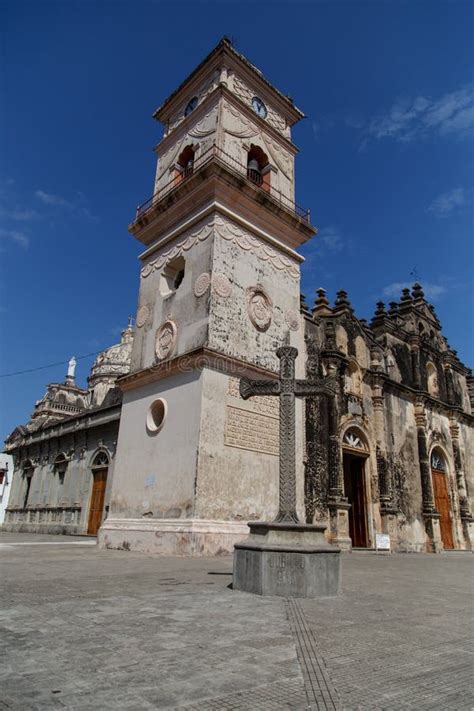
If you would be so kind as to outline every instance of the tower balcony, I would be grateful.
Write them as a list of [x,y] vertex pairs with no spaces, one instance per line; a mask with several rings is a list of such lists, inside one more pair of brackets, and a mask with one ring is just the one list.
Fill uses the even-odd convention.
[[313,232],[310,221],[310,211],[300,206],[270,184],[263,172],[242,164],[218,146],[214,145],[205,152],[172,178],[151,197],[146,201],[137,207],[135,218],[129,229],[136,236],[160,214],[176,203],[184,195],[188,193],[201,184],[203,180],[218,175],[228,183],[234,185],[241,193],[245,193],[258,203],[263,204],[271,210],[292,221],[296,221]]

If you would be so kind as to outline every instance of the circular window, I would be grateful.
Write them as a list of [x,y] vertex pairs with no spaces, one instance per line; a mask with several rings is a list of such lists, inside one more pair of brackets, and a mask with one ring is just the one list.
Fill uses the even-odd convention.
[[146,424],[148,431],[155,434],[161,430],[165,422],[167,411],[167,404],[165,400],[161,398],[159,398],[152,403],[148,412]]

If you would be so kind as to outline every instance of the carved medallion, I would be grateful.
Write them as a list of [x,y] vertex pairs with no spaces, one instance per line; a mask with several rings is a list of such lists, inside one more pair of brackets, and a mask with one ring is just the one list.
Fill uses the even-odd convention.
[[221,297],[226,298],[230,296],[232,288],[231,284],[229,280],[226,276],[221,274],[213,275],[212,286],[214,291],[217,295]]
[[290,330],[295,331],[299,330],[300,322],[299,314],[294,310],[289,309],[285,313],[285,320]]
[[205,294],[209,288],[211,280],[209,273],[202,273],[196,280],[194,286],[194,292],[195,296],[199,298]]
[[163,360],[170,357],[174,350],[177,336],[177,326],[175,322],[171,320],[166,320],[158,330],[156,334],[155,347],[155,353],[158,360]]
[[246,292],[248,314],[251,321],[257,330],[262,331],[266,331],[269,327],[271,323],[273,314],[273,305],[271,299],[261,287],[249,287]]
[[136,325],[138,328],[143,327],[146,323],[148,319],[149,315],[149,309],[147,305],[142,305],[139,309],[137,313],[136,320]]

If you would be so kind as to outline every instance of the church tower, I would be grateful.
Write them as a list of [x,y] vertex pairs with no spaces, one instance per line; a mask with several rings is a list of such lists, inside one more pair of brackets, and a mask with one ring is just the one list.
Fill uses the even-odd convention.
[[[273,398],[257,398],[245,402],[239,397],[238,380],[241,376],[272,378],[279,368],[275,350],[285,342],[303,350],[303,331],[300,314],[300,265],[303,260],[295,250],[315,233],[308,216],[295,202],[294,160],[297,150],[291,139],[291,128],[304,114],[224,38],[196,69],[153,114],[164,127],[164,136],[156,148],[158,159],[153,197],[139,207],[129,231],[142,243],[140,287],[130,374],[119,381],[124,394],[109,516],[100,531],[99,542],[104,547],[121,547],[167,554],[212,554],[232,550],[233,543],[247,535],[246,521],[274,517],[277,506],[278,474],[278,405]],[[298,471],[300,509],[303,505],[303,471]],[[299,458],[302,463],[302,426],[298,435]]]

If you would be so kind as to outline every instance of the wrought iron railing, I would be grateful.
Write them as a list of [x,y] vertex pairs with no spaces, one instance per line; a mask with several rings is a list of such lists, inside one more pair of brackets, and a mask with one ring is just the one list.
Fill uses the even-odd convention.
[[306,222],[310,223],[310,211],[300,206],[278,190],[270,186],[269,189],[262,188],[262,177],[260,173],[249,169],[219,147],[214,145],[196,159],[190,167],[175,176],[157,191],[146,201],[137,207],[135,221],[146,215],[147,211],[154,207],[191,177],[213,161],[225,166],[230,171],[254,186],[258,185],[268,199],[291,211]]

